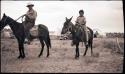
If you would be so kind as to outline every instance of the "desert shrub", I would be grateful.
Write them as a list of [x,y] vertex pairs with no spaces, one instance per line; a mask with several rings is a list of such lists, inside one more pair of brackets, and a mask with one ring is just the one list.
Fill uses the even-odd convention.
[[107,41],[102,42],[104,43],[103,46],[105,48],[111,49],[111,53],[118,53],[123,54],[124,52],[124,43],[123,42],[119,42],[119,44],[122,50],[121,51],[118,47],[118,43],[117,45],[116,41],[112,41],[111,40]]
[[101,46],[102,46],[102,41],[100,40],[95,40],[97,41],[93,41],[93,48],[95,48]]
[[104,41],[103,44],[104,42],[103,47],[105,48],[114,49],[115,47],[114,41]]
[[122,50],[124,50],[124,42],[119,42],[119,44]]

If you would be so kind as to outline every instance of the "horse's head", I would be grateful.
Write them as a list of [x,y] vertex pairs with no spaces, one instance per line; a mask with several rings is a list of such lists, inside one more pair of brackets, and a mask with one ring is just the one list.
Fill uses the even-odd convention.
[[7,14],[4,13],[2,18],[0,22],[0,32],[8,23],[7,24],[8,19],[7,18],[9,17],[5,15]]
[[64,34],[68,32],[69,30],[70,32],[71,25],[72,23],[71,22],[73,15],[69,20],[66,16],[66,21],[64,22],[63,27],[61,33],[62,34]]

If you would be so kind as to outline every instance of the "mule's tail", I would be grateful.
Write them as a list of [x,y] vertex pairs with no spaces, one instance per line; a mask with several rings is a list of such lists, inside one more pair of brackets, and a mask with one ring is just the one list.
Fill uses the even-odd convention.
[[92,48],[93,42],[93,34],[94,34],[92,29],[88,27],[87,27],[90,31],[90,35],[91,35],[89,40],[88,41],[88,46]]
[[91,47],[92,47],[93,41],[93,39],[90,39],[88,42],[88,46]]

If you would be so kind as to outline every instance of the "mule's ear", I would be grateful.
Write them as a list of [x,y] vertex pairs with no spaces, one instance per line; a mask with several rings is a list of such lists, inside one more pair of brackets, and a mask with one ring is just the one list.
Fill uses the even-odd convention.
[[73,17],[73,16],[68,20],[71,21]]
[[68,18],[66,16],[66,21],[68,21]]

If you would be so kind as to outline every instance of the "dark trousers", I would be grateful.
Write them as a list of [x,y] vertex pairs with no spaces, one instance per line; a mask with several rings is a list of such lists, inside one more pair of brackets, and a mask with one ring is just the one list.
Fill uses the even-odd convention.
[[31,41],[32,38],[31,37],[30,29],[32,29],[33,25],[34,27],[35,22],[30,22],[24,21],[23,23],[25,30],[26,39],[28,39],[28,41]]

